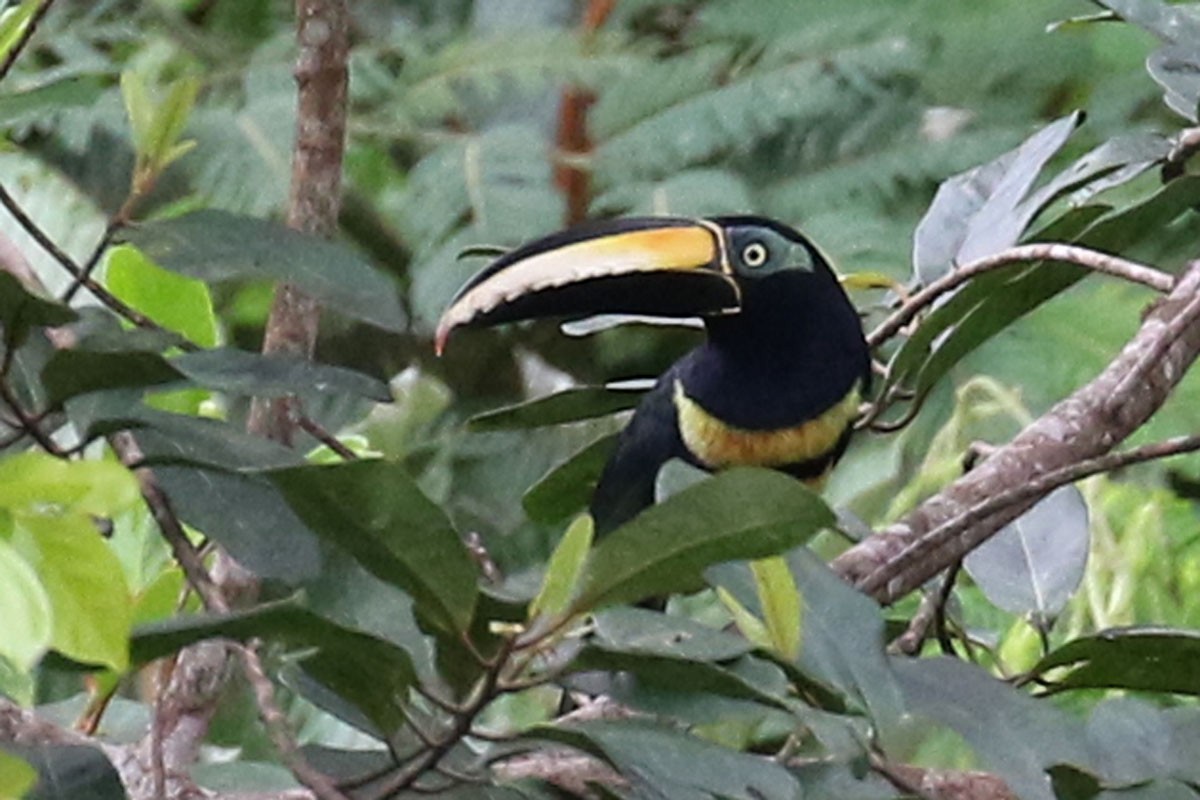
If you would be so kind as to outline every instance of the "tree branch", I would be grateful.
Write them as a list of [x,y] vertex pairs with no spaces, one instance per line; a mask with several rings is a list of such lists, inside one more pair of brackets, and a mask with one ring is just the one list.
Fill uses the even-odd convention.
[[[294,230],[331,237],[336,231],[341,201],[341,177],[346,127],[349,37],[349,14],[345,0],[296,0],[298,55],[294,74],[299,88],[297,122],[288,223]],[[315,300],[286,283],[277,289],[265,332],[263,352],[311,357],[315,346],[321,310]],[[247,428],[252,432],[289,445],[297,428],[289,397],[254,400]]]
[[867,336],[868,345],[874,348],[893,336],[938,298],[983,273],[1020,262],[1052,261],[1075,264],[1096,271],[1146,286],[1162,293],[1170,291],[1174,280],[1171,275],[1151,267],[1084,247],[1059,243],[1034,243],[1013,247],[958,267],[907,298],[901,307]]
[[[1167,297],[1153,305],[1138,332],[1100,375],[1047,412],[975,469],[918,506],[903,519],[849,549],[831,564],[842,576],[885,604],[895,601],[962,557],[1036,502],[1049,484],[1068,475],[1079,463],[1102,456],[1140,427],[1164,402],[1200,353],[1200,262],[1192,262]],[[1015,492],[1001,508],[988,506],[992,499],[1010,491]],[[972,509],[991,509],[981,516]],[[933,533],[943,526],[948,533]]]

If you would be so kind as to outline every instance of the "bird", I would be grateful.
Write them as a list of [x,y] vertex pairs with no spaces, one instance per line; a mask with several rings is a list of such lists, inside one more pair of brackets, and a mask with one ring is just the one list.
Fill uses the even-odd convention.
[[625,217],[580,224],[530,242],[500,256],[464,284],[445,309],[435,332],[435,349],[440,356],[453,330],[538,318],[566,318],[611,313],[703,318],[706,339],[667,369],[641,399],[599,478],[589,508],[598,537],[618,528],[655,502],[655,479],[662,465],[675,458],[711,472],[738,466],[768,467],[791,475],[817,490],[847,448],[861,399],[869,389],[872,363],[859,316],[827,260],[810,240],[787,224],[761,216],[734,215],[707,217]]

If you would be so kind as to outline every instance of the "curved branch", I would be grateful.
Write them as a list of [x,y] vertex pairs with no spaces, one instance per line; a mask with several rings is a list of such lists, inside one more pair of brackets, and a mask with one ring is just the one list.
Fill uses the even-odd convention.
[[968,263],[934,281],[907,299],[900,308],[873,330],[867,337],[868,346],[874,348],[893,336],[916,317],[918,313],[940,297],[980,274],[1015,263],[1041,261],[1072,263],[1092,270],[1144,285],[1161,293],[1169,292],[1174,282],[1174,276],[1151,267],[1084,247],[1059,243],[1034,243],[1014,247]]
[[[1163,403],[1200,353],[1200,263],[1192,262],[1169,295],[1151,309],[1137,333],[1099,376],[1054,407],[976,468],[909,513],[905,518],[850,548],[833,562],[835,571],[886,604],[913,590],[977,546],[1033,504],[1038,496],[1023,496],[979,519],[963,516],[1009,490],[1039,481],[1053,482],[1048,476],[1109,452],[1145,422]],[[944,524],[955,527],[950,535],[938,534],[936,544],[916,544]]]

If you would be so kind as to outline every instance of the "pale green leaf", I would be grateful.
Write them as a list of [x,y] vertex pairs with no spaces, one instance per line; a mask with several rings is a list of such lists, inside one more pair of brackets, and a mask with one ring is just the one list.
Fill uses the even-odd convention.
[[121,672],[128,663],[128,639],[132,625],[133,603],[119,559],[87,518],[76,515],[24,515],[16,522],[12,544],[35,570],[49,598],[53,617],[51,647],[72,659],[86,664],[100,664]]
[[130,246],[118,246],[110,252],[106,268],[105,283],[112,293],[165,328],[181,334],[193,342],[204,347],[214,347],[217,343],[217,326],[209,290],[201,281],[163,269],[152,262],[137,248]]
[[577,588],[594,536],[594,524],[590,515],[582,514],[573,521],[552,554],[547,566],[541,589],[529,607],[530,618],[542,613],[552,616],[562,613],[566,608]]
[[719,585],[716,589],[717,597],[733,618],[734,623],[743,636],[757,646],[767,650],[772,648],[772,639],[765,624],[751,613],[732,593]]
[[143,79],[141,75],[133,71],[126,71],[121,74],[120,84],[122,95],[130,125],[133,140],[136,152],[141,158],[145,158],[150,151],[153,139],[154,108]]
[[[8,659],[18,670],[27,671],[33,667],[49,645],[51,637],[52,617],[50,601],[33,568],[4,538],[0,538],[0,619],[4,619],[4,635],[0,637],[0,656]],[[0,762],[0,775],[4,765]]]
[[35,451],[0,460],[0,508],[7,508],[17,517],[33,513],[57,512],[110,517],[135,505],[141,496],[135,477],[124,466],[112,461],[87,461],[69,462]]
[[17,798],[24,797],[37,781],[37,773],[35,769],[21,758],[0,750],[0,797],[9,798]]
[[803,602],[786,560],[779,556],[752,562],[750,566],[755,580],[756,589],[763,612],[765,624],[773,650],[785,659],[793,660],[799,656],[803,608]]

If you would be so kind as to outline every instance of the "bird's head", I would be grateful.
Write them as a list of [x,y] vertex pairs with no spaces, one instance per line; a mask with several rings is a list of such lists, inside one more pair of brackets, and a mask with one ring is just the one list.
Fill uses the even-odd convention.
[[736,315],[741,312],[747,293],[763,280],[782,273],[831,277],[831,270],[814,246],[798,232],[779,222],[749,215],[707,218],[649,217],[615,219],[571,228],[524,245],[497,258],[462,287],[441,318],[436,332],[436,347],[440,354],[451,332],[458,327],[489,325],[534,318],[583,316],[605,313],[641,314],[671,317]]

